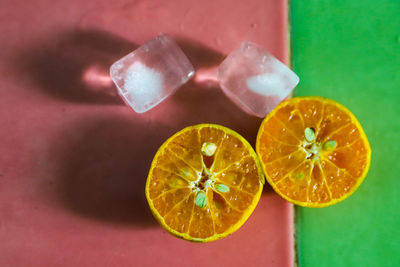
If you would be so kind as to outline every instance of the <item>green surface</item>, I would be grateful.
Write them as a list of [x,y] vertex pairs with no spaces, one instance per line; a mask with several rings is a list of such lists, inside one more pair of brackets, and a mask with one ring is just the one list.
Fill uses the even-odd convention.
[[300,266],[400,266],[400,94],[400,0],[381,1],[363,0],[344,1],[332,0],[291,0],[291,10],[293,53],[293,67],[300,77],[300,83],[296,90],[296,95],[319,95],[334,99],[348,107],[360,121],[369,139],[372,149],[372,160],[369,174],[358,190],[348,199],[331,207],[319,209],[297,208],[298,257]]

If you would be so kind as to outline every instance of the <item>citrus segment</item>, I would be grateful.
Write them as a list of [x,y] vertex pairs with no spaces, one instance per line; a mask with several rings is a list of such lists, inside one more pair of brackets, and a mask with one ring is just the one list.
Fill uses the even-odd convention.
[[188,188],[181,188],[179,189],[169,190],[160,194],[160,195],[153,200],[153,204],[156,209],[157,209],[161,216],[164,216],[175,207],[179,204],[186,199],[190,191]]
[[301,97],[287,100],[278,105],[262,122],[257,138],[256,149],[268,181],[278,194],[296,204],[309,207],[321,207],[331,205],[343,200],[353,193],[363,180],[369,168],[371,151],[368,141],[361,126],[352,113],[343,106],[331,100],[318,97]]
[[206,124],[200,124],[182,130],[167,140],[159,149],[153,161],[146,184],[146,198],[155,217],[167,231],[177,236],[191,241],[206,242],[222,238],[236,231],[247,219],[254,209],[260,197],[264,181],[262,170],[256,154],[246,140],[234,131],[218,125]]
[[329,161],[323,159],[320,164],[322,170],[324,174],[325,181],[327,185],[330,190],[332,198],[339,198],[346,194],[350,189],[352,187],[356,184],[356,180],[345,170],[339,168]]
[[163,163],[155,165],[159,168],[172,173],[176,175],[189,182],[194,181],[196,176],[198,172],[191,166],[183,160],[180,158],[173,152],[169,149],[164,149],[166,150],[161,153],[160,153],[158,158],[157,159],[158,162]]
[[323,118],[325,112],[322,110],[326,107],[324,107],[322,102],[316,99],[310,99],[306,102],[298,103],[298,104],[295,109],[298,109],[300,117],[302,118],[303,122],[305,128],[310,127],[308,128],[318,129],[319,125],[321,122]]
[[249,148],[238,138],[231,134],[226,134],[222,140],[220,145],[220,149],[215,153],[215,160],[212,169],[215,173],[227,167],[230,163],[234,163],[239,161],[245,156],[249,155]]
[[155,168],[153,171],[155,176],[163,177],[167,177],[168,178],[163,181],[157,182],[153,182],[153,185],[150,187],[149,192],[149,196],[153,199],[154,199],[162,194],[174,189],[187,187],[190,183],[183,178],[173,173],[159,168]]
[[269,132],[272,137],[273,137],[278,141],[287,145],[297,145],[299,144],[301,139],[297,136],[296,137],[297,134],[292,131],[288,129],[283,121],[277,118],[271,118],[270,122],[270,128],[271,128]]
[[228,188],[238,188],[244,192],[247,192],[251,194],[256,194],[259,189],[259,183],[261,182],[253,177],[258,177],[258,171],[259,173],[258,164],[255,158],[249,155],[243,158],[239,161],[231,165],[215,174],[214,177],[216,181],[228,186]]
[[242,213],[232,208],[220,194],[210,194],[211,198],[212,198],[212,202],[210,202],[211,209],[214,211],[213,214],[214,224],[216,234],[222,235],[230,231],[230,227],[232,230],[232,226],[238,224],[242,219]]
[[[266,171],[266,175],[268,175],[273,182],[278,182],[287,176],[305,160],[306,152],[299,150],[294,151],[294,152],[272,160],[265,164]],[[265,160],[262,157],[261,160]]]
[[[176,230],[177,231],[187,232],[189,229],[190,224],[186,222],[191,220],[192,215],[192,211],[194,207],[194,195],[190,194],[187,191],[186,194],[182,201],[177,205],[172,208],[166,209],[170,212],[168,214],[164,214],[160,212],[160,210],[156,205],[155,207],[160,213],[161,216],[164,216],[164,220],[171,228]],[[180,214],[177,217],[176,214]]]
[[171,141],[169,148],[175,155],[178,155],[185,160],[185,162],[195,170],[200,172],[202,169],[201,158],[201,154],[197,153],[196,149],[200,146],[200,142],[199,133],[197,130],[191,130],[180,135],[176,137],[176,139]]

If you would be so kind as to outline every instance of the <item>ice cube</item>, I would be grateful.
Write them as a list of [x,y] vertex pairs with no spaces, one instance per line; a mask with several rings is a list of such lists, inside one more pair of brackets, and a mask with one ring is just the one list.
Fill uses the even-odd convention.
[[176,91],[179,87],[188,81],[194,74],[194,69],[186,56],[177,44],[173,40],[169,35],[161,35],[141,46],[134,51],[115,62],[110,69],[110,75],[117,87],[120,95],[123,99],[135,112],[140,113],[146,112],[161,102]]
[[298,83],[299,79],[297,75],[291,71],[288,67],[258,45],[248,41],[244,41],[237,49],[230,53],[220,66],[218,70],[218,78],[222,89],[225,94],[244,111],[252,115],[260,117],[264,117],[278,104],[287,97]]

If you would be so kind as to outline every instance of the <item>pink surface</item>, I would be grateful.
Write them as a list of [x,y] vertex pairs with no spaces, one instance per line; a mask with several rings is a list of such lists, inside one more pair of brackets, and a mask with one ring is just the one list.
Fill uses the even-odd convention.
[[[0,11],[0,126],[0,266],[211,266],[293,266],[292,207],[266,187],[259,204],[253,214],[241,229],[231,236],[209,244],[190,243],[170,236],[152,219],[144,195],[144,184],[151,160],[157,149],[165,139],[185,126],[203,122],[218,123],[236,130],[254,144],[256,133],[261,119],[248,116],[233,105],[211,81],[215,67],[225,55],[246,38],[263,46],[282,61],[287,62],[286,31],[286,1],[267,0],[245,1],[135,1],[62,1],[39,0],[20,2],[13,0],[2,0]],[[105,91],[112,88],[105,74],[112,62],[161,32],[174,36],[199,72],[195,79],[153,110],[144,114],[135,114],[116,97]]]

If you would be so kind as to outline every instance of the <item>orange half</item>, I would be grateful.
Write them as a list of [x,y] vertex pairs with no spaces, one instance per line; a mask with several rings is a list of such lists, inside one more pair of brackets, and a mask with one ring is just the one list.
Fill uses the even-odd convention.
[[256,149],[267,180],[277,193],[287,200],[298,205],[308,207],[322,207],[331,205],[341,201],[348,197],[357,189],[364,179],[369,169],[370,164],[371,150],[368,140],[360,124],[353,114],[342,105],[334,101],[319,97],[296,97],[283,102],[279,105],[264,119],[258,132]]
[[202,124],[186,128],[177,133],[167,140],[159,149],[155,156],[147,179],[145,193],[151,210],[158,221],[167,231],[176,236],[190,241],[205,242],[216,240],[224,237],[236,231],[250,216],[258,202],[262,191],[264,180],[263,173],[256,154],[248,142],[236,132],[222,126],[210,124]]

